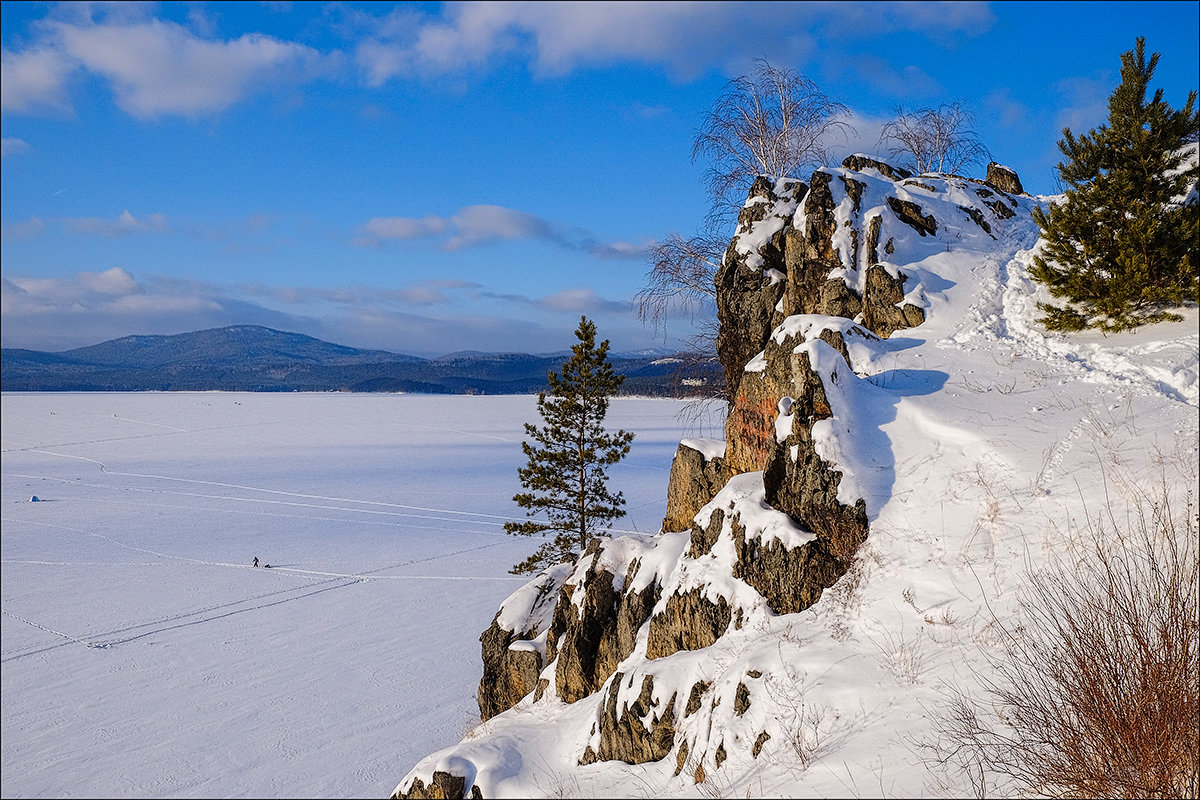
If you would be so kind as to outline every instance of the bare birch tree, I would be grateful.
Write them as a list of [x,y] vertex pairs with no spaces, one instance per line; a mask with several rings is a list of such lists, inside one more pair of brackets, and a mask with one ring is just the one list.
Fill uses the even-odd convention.
[[985,163],[990,157],[989,150],[971,127],[975,122],[972,115],[960,101],[939,106],[908,111],[899,106],[895,111],[896,117],[882,128],[879,139],[880,145],[888,145],[888,155],[909,157],[910,161],[904,165],[919,174],[933,172],[949,174],[957,174],[967,166]]
[[[635,303],[640,319],[658,330],[665,330],[668,318],[675,315],[689,316],[696,326],[695,332],[682,342],[688,351],[678,355],[681,359],[679,380],[695,376],[703,381],[706,390],[698,392],[702,399],[724,398],[724,382],[709,384],[714,376],[723,376],[723,371],[711,369],[716,360],[716,344],[718,324],[715,314],[716,290],[714,277],[722,262],[726,242],[714,234],[701,234],[688,238],[672,232],[664,239],[651,245],[649,258],[651,267],[646,276],[646,285],[635,295]],[[704,411],[702,403],[684,413],[697,425]]]
[[824,165],[828,158],[825,142],[832,133],[851,131],[847,122],[848,110],[844,105],[829,98],[807,77],[794,71],[779,69],[759,58],[752,74],[733,79],[711,108],[694,140],[692,160],[705,156],[711,160],[708,178],[715,205],[740,207],[743,193],[756,176],[801,178],[800,170]]
[[[650,248],[651,268],[647,274],[647,285],[638,292],[635,299],[640,319],[660,329],[669,315],[675,312],[693,315],[707,313],[716,299],[714,276],[721,264],[725,247],[722,240],[713,235],[698,235],[687,239],[676,233],[671,233],[663,240],[652,244]],[[715,331],[711,339],[715,342]]]

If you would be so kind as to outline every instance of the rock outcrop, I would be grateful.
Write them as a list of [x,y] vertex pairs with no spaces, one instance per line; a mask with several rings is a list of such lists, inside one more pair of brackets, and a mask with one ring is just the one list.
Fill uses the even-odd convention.
[[778,312],[776,308],[786,288],[785,239],[797,207],[808,191],[808,187],[800,181],[781,180],[773,183],[761,176],[753,182],[748,199],[739,216],[737,229],[715,276],[716,295],[719,327],[717,341],[718,356],[725,370],[727,393],[735,397],[744,365],[763,347]]
[[653,697],[654,680],[652,675],[644,675],[639,693],[632,703],[622,702],[620,689],[623,683],[623,673],[616,673],[606,692],[598,724],[599,730],[597,747],[588,744],[580,760],[581,765],[612,760],[635,764],[661,760],[668,755],[674,746],[676,696],[672,695],[668,701],[660,705]]
[[[988,185],[952,177],[920,176],[858,154],[839,167],[818,169],[808,182],[755,180],[715,281],[720,327],[717,346],[730,398],[724,442],[683,441],[673,461],[662,532],[651,538],[598,539],[575,563],[554,568],[509,597],[483,639],[485,669],[478,700],[483,718],[549,703],[564,703],[587,715],[591,729],[576,734],[578,765],[614,760],[634,764],[673,758],[674,772],[702,780],[732,757],[755,759],[775,740],[755,711],[771,676],[704,658],[722,640],[752,641],[752,631],[812,607],[848,570],[881,503],[870,482],[887,475],[887,455],[863,444],[855,405],[883,390],[873,383],[895,332],[923,324],[930,301],[917,264],[952,248],[994,238],[1012,213],[1011,190],[1020,188],[999,169],[989,171]],[[471,768],[461,787],[437,776],[448,756],[469,760],[471,742],[424,761],[397,789],[397,797],[427,796],[431,785],[473,793],[487,777]]]
[[726,443],[709,440],[685,440],[680,443],[672,463],[667,493],[667,507],[661,530],[667,532],[676,532],[690,529],[694,517],[716,494],[728,478],[728,474],[724,455]]
[[472,784],[468,795],[466,777],[439,770],[434,772],[428,784],[424,782],[419,778],[414,779],[411,788],[404,796],[413,800],[462,800],[469,796],[472,800],[481,799],[482,795],[478,787]]
[[600,545],[595,541],[585,554],[593,557],[588,567],[562,589],[547,638],[547,656],[555,665],[555,688],[559,698],[570,704],[597,691],[614,672],[618,664],[632,652],[638,632],[658,601],[658,586],[655,581],[639,589],[635,580],[640,564],[635,560],[629,563],[622,582],[595,557]]
[[1010,168],[991,161],[987,166],[985,183],[1000,191],[1014,195],[1024,194],[1024,189],[1017,173]]

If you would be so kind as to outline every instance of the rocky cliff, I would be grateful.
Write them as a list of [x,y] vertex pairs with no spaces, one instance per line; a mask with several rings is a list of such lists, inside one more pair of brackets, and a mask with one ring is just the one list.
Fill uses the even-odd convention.
[[422,761],[397,787],[395,797],[494,796],[522,757],[519,735],[500,721],[530,719],[559,726],[580,770],[596,763],[665,763],[674,775],[702,784],[732,760],[748,764],[797,736],[765,708],[795,707],[796,676],[761,670],[751,654],[768,647],[780,654],[772,663],[804,663],[805,643],[780,633],[847,575],[889,492],[890,454],[880,439],[879,409],[889,407],[888,373],[897,353],[912,345],[896,334],[923,324],[934,297],[947,287],[931,268],[944,253],[989,249],[1022,207],[1017,176],[997,166],[991,183],[944,176],[915,176],[865,156],[851,156],[838,168],[819,168],[807,182],[755,180],[715,281],[720,328],[717,347],[731,396],[723,441],[682,441],[672,466],[663,532],[651,538],[600,539],[575,563],[550,569],[507,599],[482,638],[484,672],[477,697],[484,725],[474,738]]

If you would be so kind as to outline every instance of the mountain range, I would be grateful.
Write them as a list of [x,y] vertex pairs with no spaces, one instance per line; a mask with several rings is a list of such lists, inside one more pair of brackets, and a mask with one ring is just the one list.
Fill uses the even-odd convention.
[[[326,342],[309,336],[252,325],[239,325],[173,335],[134,335],[57,353],[15,348],[0,348],[0,387],[4,391],[330,391],[456,394],[522,394],[546,390],[548,371],[559,369],[569,353],[494,353],[463,351],[431,359],[381,350],[366,350]],[[679,396],[697,393],[720,379],[720,366],[686,354],[639,353],[609,355],[615,370],[627,377],[621,393],[658,396]]]

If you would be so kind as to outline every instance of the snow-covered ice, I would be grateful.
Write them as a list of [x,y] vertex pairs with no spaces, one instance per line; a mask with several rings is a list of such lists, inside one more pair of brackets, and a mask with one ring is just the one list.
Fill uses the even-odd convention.
[[[535,398],[332,394],[8,394],[2,394],[2,794],[6,797],[387,797],[401,775],[426,754],[456,742],[479,720],[475,697],[481,669],[478,638],[504,599],[525,581],[506,572],[536,546],[536,541],[504,535],[502,522],[524,516],[514,502],[523,422],[537,422]],[[615,524],[622,531],[656,532],[662,519],[670,460],[685,430],[676,419],[679,401],[617,398],[607,424],[637,432],[630,457],[610,470],[611,487],[624,491],[629,515]]]

